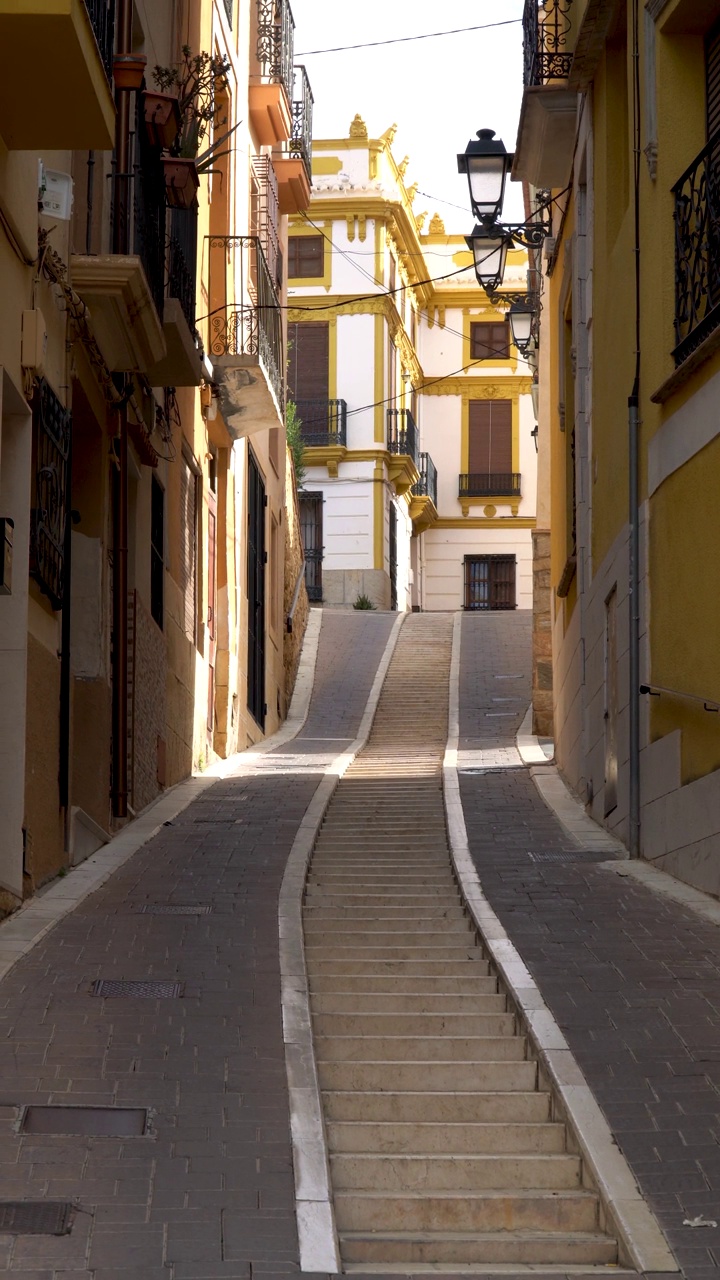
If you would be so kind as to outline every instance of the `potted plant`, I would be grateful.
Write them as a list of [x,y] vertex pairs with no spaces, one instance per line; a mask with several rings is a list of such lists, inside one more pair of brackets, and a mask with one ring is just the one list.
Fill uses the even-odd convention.
[[143,95],[145,124],[150,144],[164,150],[170,150],[177,137],[182,123],[179,103],[176,95],[145,90]]
[[163,158],[168,203],[173,207],[188,208],[192,205],[199,185],[199,175],[216,153],[216,148],[222,139],[218,139],[203,156],[198,155],[200,145],[211,122],[217,123],[216,92],[226,86],[230,63],[223,57],[217,57],[205,52],[194,55],[188,45],[182,47],[182,61],[178,67],[154,67],[153,78],[161,94],[176,99],[179,124],[174,137],[168,145],[169,154]]

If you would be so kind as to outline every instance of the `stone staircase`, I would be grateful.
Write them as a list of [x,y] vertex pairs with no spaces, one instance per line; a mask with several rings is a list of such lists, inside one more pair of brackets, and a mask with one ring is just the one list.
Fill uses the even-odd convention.
[[403,625],[367,746],[339,783],[319,834],[306,889],[304,928],[315,1047],[326,1122],[335,1215],[345,1272],[535,1270],[618,1271],[618,1242],[602,1230],[598,1195],[584,1183],[582,1160],[568,1148],[565,1126],[554,1119],[552,1096],[538,1085],[538,1069],[462,903],[451,869],[443,809],[441,766],[445,746],[452,619],[446,615],[412,615]]

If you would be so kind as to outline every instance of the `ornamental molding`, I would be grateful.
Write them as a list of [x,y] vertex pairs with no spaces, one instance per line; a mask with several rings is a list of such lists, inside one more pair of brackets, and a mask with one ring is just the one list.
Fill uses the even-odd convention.
[[483,375],[477,376],[450,376],[433,378],[429,375],[423,386],[416,388],[424,394],[446,396],[460,396],[468,400],[487,399],[491,400],[516,399],[523,395],[530,394],[533,379],[529,376],[511,376],[501,379],[496,378],[492,381],[486,381]]

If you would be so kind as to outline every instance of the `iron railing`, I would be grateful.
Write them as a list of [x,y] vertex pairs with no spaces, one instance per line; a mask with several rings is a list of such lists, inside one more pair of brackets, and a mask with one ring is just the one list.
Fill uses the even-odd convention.
[[233,24],[233,8],[234,0],[224,0],[224,6],[228,22],[231,28]]
[[33,397],[34,492],[32,498],[30,549],[30,573],[56,610],[63,607],[66,587],[65,574],[65,557],[70,498],[71,413],[62,405],[47,380],[40,378]]
[[420,452],[419,457],[419,466],[420,476],[418,482],[413,486],[411,491],[414,496],[425,496],[430,498],[437,508],[437,470],[428,452]]
[[195,331],[197,265],[197,236],[198,206],[196,202],[190,209],[173,208],[171,215],[171,226],[167,249],[167,296],[177,298],[180,303],[191,334]]
[[312,182],[312,122],[314,99],[305,67],[299,64],[295,69],[292,105],[292,129],[291,138],[288,145],[290,154],[302,159],[309,182]]
[[270,156],[264,155],[252,157],[252,168],[255,188],[254,197],[255,204],[253,233],[259,236],[271,276],[278,290],[282,289],[283,263],[279,237],[279,202],[277,178]]
[[524,0],[523,24],[524,87],[543,85],[551,80],[568,80],[574,53],[569,47],[572,29],[572,12],[573,0]]
[[137,105],[134,130],[130,137],[130,172],[122,173],[115,167],[113,171],[111,213],[111,240],[114,252],[139,256],[152,297],[161,321],[166,285],[166,205],[164,176],[160,149],[150,144],[144,122],[143,94],[136,93]]
[[347,432],[347,403],[342,399],[302,399],[295,401],[303,445],[310,447],[320,447],[332,445],[346,446]]
[[108,81],[112,82],[113,70],[114,29],[115,21],[115,0],[85,0],[85,6],[96,40],[100,56]]
[[521,497],[521,473],[462,473],[459,477],[459,497],[485,497],[504,496]]
[[295,24],[288,0],[257,0],[257,42],[256,51],[261,73],[262,78],[283,84],[290,101],[293,87],[294,41]]
[[[210,260],[210,298],[223,300],[219,304],[216,300],[210,319],[209,348],[211,356],[256,356],[264,367],[266,375],[281,408],[284,404],[284,370],[285,358],[281,314],[277,295],[258,236],[210,236],[209,240]],[[218,272],[221,267],[222,275],[218,281]]]
[[387,448],[390,453],[409,456],[417,466],[418,460],[418,433],[412,412],[407,409],[388,409],[387,414]]
[[714,135],[673,187],[675,232],[675,340],[674,359],[678,366],[720,323],[720,131]]

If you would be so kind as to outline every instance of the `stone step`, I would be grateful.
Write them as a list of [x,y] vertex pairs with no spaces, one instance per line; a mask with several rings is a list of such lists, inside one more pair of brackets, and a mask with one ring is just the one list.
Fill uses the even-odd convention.
[[507,998],[501,993],[493,992],[486,994],[473,993],[469,994],[404,994],[368,992],[320,992],[315,988],[312,997],[313,1015],[344,1015],[351,1017],[363,1014],[397,1015],[422,1014],[434,1014],[438,1015],[457,1014],[467,1015],[478,1014],[505,1013],[507,1009]]
[[386,918],[361,921],[327,918],[306,918],[304,929],[306,939],[310,942],[316,942],[325,938],[340,937],[346,939],[349,945],[355,943],[359,946],[365,945],[368,940],[374,946],[376,939],[389,942],[392,938],[392,945],[416,945],[425,938],[430,946],[436,942],[442,946],[449,937],[455,945],[460,940],[473,945],[476,931],[466,918],[445,920],[441,917],[434,917],[422,931],[417,928],[417,919],[396,921]]
[[325,888],[309,883],[306,889],[305,902],[306,908],[314,910],[320,903],[328,907],[352,910],[363,910],[379,908],[390,910],[394,907],[409,911],[415,910],[422,911],[437,904],[439,894],[431,890],[423,892],[405,892],[401,890],[386,892],[380,890],[376,893],[362,892],[329,892]]
[[312,994],[352,995],[357,994],[386,997],[390,999],[408,996],[440,1000],[497,994],[497,978],[483,974],[481,968],[476,972],[474,966],[469,977],[406,976],[400,973],[392,976],[333,974],[314,974],[310,985]]
[[433,1038],[445,1045],[460,1038],[516,1038],[516,1020],[514,1014],[505,1012],[473,1012],[469,1013],[429,1012],[325,1012],[313,1011],[313,1027],[317,1037],[328,1037],[382,1039],[388,1037],[394,1040],[401,1038]]
[[413,956],[389,959],[385,953],[380,958],[368,957],[367,950],[361,958],[314,956],[306,950],[308,972],[314,975],[351,976],[364,980],[363,975],[370,977],[392,977],[413,979],[417,977],[445,981],[446,977],[474,982],[478,976],[490,975],[490,964],[483,956],[481,948],[464,950],[460,958],[438,958],[434,952],[431,959]]
[[382,946],[368,945],[360,948],[356,945],[343,946],[338,943],[317,944],[311,943],[305,948],[309,964],[314,961],[353,962],[353,971],[359,972],[364,970],[366,961],[374,961],[382,963],[405,961],[419,963],[442,961],[460,962],[465,959],[472,960],[475,949],[482,959],[482,948],[473,948],[472,943],[464,947],[447,945],[427,946]]
[[322,925],[317,926],[305,925],[306,942],[309,947],[328,946],[342,946],[348,949],[353,949],[360,959],[366,950],[383,950],[392,955],[399,948],[410,950],[421,948],[428,952],[437,948],[474,949],[476,945],[476,933],[463,923],[459,927],[453,924],[438,930],[437,925],[431,930],[410,930],[403,926],[393,930],[386,926],[373,930],[357,929],[347,926],[343,929],[327,929]]
[[[412,893],[421,888],[431,889],[437,892],[445,886],[449,894],[455,892],[455,884],[449,868],[438,868],[437,871],[415,871],[411,869],[392,872],[376,869],[371,876],[372,885],[377,892],[402,890],[407,887]],[[328,885],[346,888],[351,891],[356,886],[361,891],[366,891],[368,872],[363,876],[349,867],[345,869],[333,869],[313,871],[309,884]]]
[[343,1232],[339,1241],[343,1263],[379,1263],[378,1271],[386,1271],[386,1264],[441,1264],[445,1263],[526,1266],[544,1266],[562,1270],[568,1267],[613,1267],[611,1274],[617,1274],[616,1264],[618,1253],[615,1240],[598,1232],[502,1231],[494,1232]]
[[463,1191],[460,1195],[449,1192],[416,1193],[362,1192],[349,1189],[335,1193],[336,1220],[339,1231],[441,1232],[446,1231],[481,1232],[595,1232],[598,1224],[597,1199],[594,1193],[580,1190],[572,1191],[527,1190]]
[[[395,1060],[389,1069],[388,1060],[367,1061],[337,1060],[324,1061],[318,1054],[318,1073],[320,1085],[323,1090],[361,1091],[424,1092],[428,1094],[458,1091],[464,1093],[476,1090],[481,1093],[494,1091],[527,1093],[535,1088],[537,1081],[537,1064],[530,1060],[471,1062],[433,1060],[405,1062]],[[432,1098],[428,1098],[427,1107],[432,1107]]]
[[507,1122],[479,1123],[429,1121],[426,1111],[426,1119],[407,1122],[335,1121],[328,1124],[328,1144],[331,1152],[422,1155],[438,1153],[455,1155],[564,1153],[566,1138],[565,1126],[561,1123],[529,1123]]
[[579,1157],[567,1154],[411,1154],[369,1154],[340,1152],[330,1155],[332,1184],[336,1191],[346,1190],[431,1193],[435,1191],[457,1192],[462,1191],[539,1190],[562,1191],[579,1189],[581,1184],[581,1163]]
[[392,1035],[378,1036],[345,1034],[328,1036],[318,1035],[315,1040],[318,1057],[327,1062],[334,1061],[412,1063],[444,1062],[450,1064],[516,1062],[525,1060],[527,1052],[525,1037],[515,1035],[485,1036],[432,1036]]
[[551,1121],[551,1098],[549,1092],[473,1092],[397,1092],[328,1090],[322,1095],[328,1122],[407,1124],[423,1124],[429,1121],[461,1126],[484,1125],[501,1125],[509,1127],[515,1124],[543,1126]]
[[452,922],[463,921],[466,925],[470,925],[469,917],[462,907],[451,905],[447,906],[432,902],[422,907],[403,907],[396,905],[369,907],[340,906],[332,904],[312,906],[308,903],[305,908],[304,919],[309,924],[325,921],[336,921],[362,927],[371,922],[387,922],[394,927],[398,922],[409,923],[429,921]]

